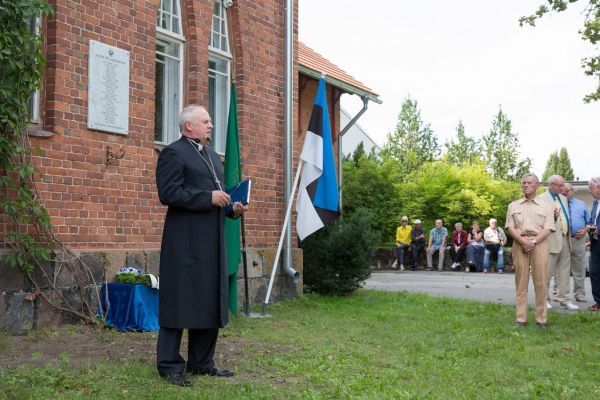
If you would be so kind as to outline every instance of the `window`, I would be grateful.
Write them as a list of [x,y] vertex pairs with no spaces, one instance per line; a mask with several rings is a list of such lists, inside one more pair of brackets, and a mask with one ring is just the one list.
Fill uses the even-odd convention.
[[[30,95],[28,103],[29,122],[34,123],[39,123],[40,115],[39,116],[40,104],[40,89],[38,88]],[[36,16],[30,18],[27,22],[28,28],[30,32],[35,34],[39,36],[40,32],[40,17]]]
[[156,65],[155,88],[155,141],[167,144],[177,140],[180,136],[179,132],[178,119],[182,106],[183,80],[183,54],[184,38],[182,34],[181,18],[179,0],[161,0],[157,18]]
[[209,56],[208,60],[209,80],[209,99],[208,110],[213,120],[212,144],[215,150],[221,153],[225,153],[225,147],[229,100],[230,80],[230,65],[232,56],[230,50],[227,23],[226,12],[220,0],[214,2],[212,19],[211,34],[209,40]]

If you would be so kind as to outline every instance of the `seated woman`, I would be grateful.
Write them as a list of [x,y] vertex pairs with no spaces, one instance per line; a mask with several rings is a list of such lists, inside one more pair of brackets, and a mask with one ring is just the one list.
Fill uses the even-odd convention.
[[484,247],[483,232],[478,221],[473,221],[471,230],[469,233],[467,240],[468,243],[467,248],[467,266],[466,271],[481,272],[483,264],[483,258],[485,249]]
[[463,230],[463,225],[459,222],[455,224],[455,230],[451,233],[452,242],[450,248],[450,253],[452,258],[453,264],[450,266],[453,270],[460,266],[460,260],[466,250],[467,246],[467,232]]

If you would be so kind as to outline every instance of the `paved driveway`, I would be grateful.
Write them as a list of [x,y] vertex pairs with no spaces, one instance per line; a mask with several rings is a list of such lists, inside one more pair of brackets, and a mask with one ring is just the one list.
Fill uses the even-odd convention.
[[[508,304],[515,304],[515,293],[514,274],[447,272],[415,271],[389,271],[385,272],[373,272],[371,278],[366,281],[364,288],[387,291],[400,291],[423,292],[433,296],[440,296],[462,298],[480,301]],[[582,311],[593,304],[589,278],[585,278],[587,303],[573,303],[579,305]],[[557,302],[553,302],[553,311],[568,313],[578,312],[563,309]],[[528,292],[530,305],[534,305],[534,291],[531,279]]]

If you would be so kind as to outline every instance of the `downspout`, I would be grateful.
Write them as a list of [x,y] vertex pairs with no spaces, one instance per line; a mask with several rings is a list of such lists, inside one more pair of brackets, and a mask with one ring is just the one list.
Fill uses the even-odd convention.
[[339,134],[338,147],[338,160],[339,168],[338,166],[339,174],[339,185],[338,189],[339,193],[339,204],[340,214],[342,214],[343,207],[342,196],[342,185],[343,181],[342,176],[342,163],[343,159],[342,144],[342,136],[351,128],[367,109],[368,105],[369,97],[364,94],[361,98],[363,102],[363,106],[361,110],[352,118]]
[[[292,184],[293,138],[292,130],[293,124],[293,44],[294,40],[293,23],[293,18],[294,0],[286,0],[285,31],[285,97],[284,124],[285,131],[284,180],[285,211],[293,200],[290,195],[292,191]],[[299,273],[292,267],[293,263],[292,256],[292,223],[287,223],[284,250],[284,263],[283,268],[287,275],[297,284],[299,281]],[[277,266],[272,267],[277,269]]]

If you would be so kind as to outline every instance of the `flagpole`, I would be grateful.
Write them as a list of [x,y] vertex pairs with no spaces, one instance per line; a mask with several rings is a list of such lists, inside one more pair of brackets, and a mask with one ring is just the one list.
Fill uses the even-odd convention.
[[243,213],[241,219],[241,228],[242,248],[244,283],[245,300],[244,305],[244,313],[246,317],[250,316],[249,298],[248,279],[247,262],[246,249],[245,226],[245,221]]
[[263,307],[262,315],[264,316],[267,315],[267,310],[271,292],[274,281],[275,276],[278,266],[282,247],[285,236],[287,226],[291,217],[291,209],[296,189],[297,188],[302,168],[302,160],[299,160],[297,171],[292,188],[292,191],[289,197],[290,201],[289,201],[285,217],[275,258],[272,268],[271,275]]

